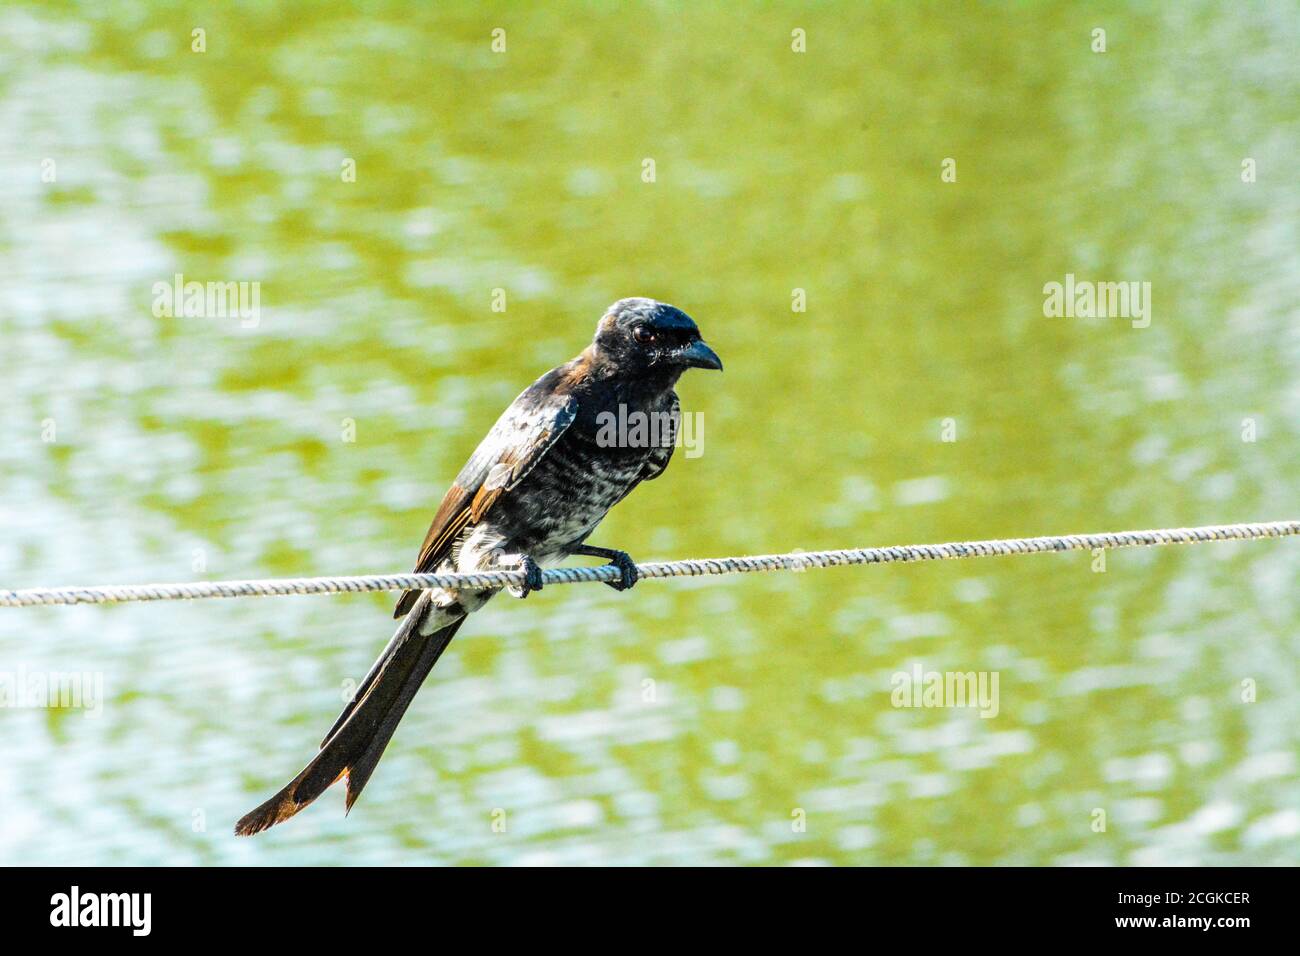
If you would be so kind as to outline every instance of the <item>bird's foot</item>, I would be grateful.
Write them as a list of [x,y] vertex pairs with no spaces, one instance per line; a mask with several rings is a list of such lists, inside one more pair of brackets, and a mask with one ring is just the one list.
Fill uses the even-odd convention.
[[571,554],[605,558],[613,566],[620,570],[620,579],[616,581],[607,581],[603,582],[619,592],[632,588],[640,578],[635,562],[627,552],[619,550],[602,548],[586,545],[581,545],[571,550]]
[[519,560],[518,569],[524,572],[525,576],[523,585],[508,585],[507,589],[515,598],[526,599],[531,592],[543,590],[542,570],[533,558],[528,555],[522,555]]
[[635,562],[626,551],[614,550],[610,556],[612,565],[620,570],[621,576],[619,580],[604,582],[617,591],[621,592],[632,588],[640,578]]
[[624,591],[633,587],[639,579],[639,574],[635,563],[627,552],[619,550],[583,545],[572,553],[588,556],[607,558],[611,565],[619,569],[621,575],[619,580],[603,582],[619,592]]

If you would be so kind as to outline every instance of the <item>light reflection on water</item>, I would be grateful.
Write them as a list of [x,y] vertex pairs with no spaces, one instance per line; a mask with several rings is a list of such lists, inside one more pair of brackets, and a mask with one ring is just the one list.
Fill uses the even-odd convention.
[[[493,58],[480,15],[386,6],[365,15],[314,7],[311,16],[238,5],[208,15],[209,52],[189,54],[190,19],[131,2],[84,8],[80,22],[21,2],[0,11],[0,394],[9,428],[0,448],[0,568],[5,586],[374,571],[407,567],[437,499],[483,431],[523,384],[583,346],[602,307],[621,294],[656,294],[692,312],[728,364],[724,376],[687,378],[682,399],[705,419],[705,450],[623,504],[598,535],[644,559],[1295,517],[1300,193],[1288,171],[1297,151],[1295,23],[1235,19],[1207,4],[1109,13],[1111,52],[1088,53],[1089,17],[1064,6],[957,14],[770,7],[740,30],[725,11],[510,12],[508,55]],[[1282,542],[1110,554],[1103,575],[1084,554],[647,584],[630,597],[591,587],[558,588],[522,604],[499,601],[469,625],[438,667],[350,819],[335,794],[267,837],[237,842],[229,825],[296,770],[389,633],[388,595],[9,611],[0,616],[0,669],[100,671],[108,697],[99,718],[58,710],[0,710],[0,860],[45,863],[518,862],[1295,863],[1299,829],[1296,545]],[[1044,319],[1041,288],[1067,274],[1154,284],[1154,323]],[[261,283],[261,323],[153,317],[150,288],[174,275]],[[891,677],[912,668],[1000,673],[999,716],[890,706]],[[809,29],[809,53],[787,52],[795,18]],[[958,183],[938,182],[942,157],[958,158]],[[1259,182],[1239,182],[1244,155],[1258,160]],[[790,313],[793,288],[807,289],[808,312]],[[492,289],[507,289],[508,312],[489,310]],[[657,182],[639,180],[644,157],[657,158]]]

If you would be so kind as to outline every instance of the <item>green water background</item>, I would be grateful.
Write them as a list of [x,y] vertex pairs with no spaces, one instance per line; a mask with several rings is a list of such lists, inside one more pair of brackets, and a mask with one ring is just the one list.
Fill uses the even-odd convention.
[[[592,540],[651,559],[1300,517],[1300,180],[1300,13],[1295,3],[718,4],[10,3],[0,8],[0,575],[3,587],[389,571],[409,567],[440,494],[502,407],[534,377],[583,348],[604,306],[621,295],[653,295],[690,311],[727,364],[724,375],[690,374],[679,392],[704,423],[703,448],[620,506]],[[1109,554],[1102,574],[1087,553],[647,584],[630,596],[587,585],[494,604],[464,629],[409,712],[362,800],[345,820],[340,792],[258,840],[235,840],[229,826],[300,767],[391,631],[388,595],[0,611],[0,669],[101,673],[103,711],[0,709],[0,863],[520,863],[1255,864],[1299,861],[1300,546],[1267,542]],[[891,679],[914,667],[999,673],[1000,713],[892,707]],[[180,272],[188,279],[260,282],[260,321],[154,317],[152,285]],[[1065,277],[1152,283],[1152,320],[1045,318],[1042,286]]]

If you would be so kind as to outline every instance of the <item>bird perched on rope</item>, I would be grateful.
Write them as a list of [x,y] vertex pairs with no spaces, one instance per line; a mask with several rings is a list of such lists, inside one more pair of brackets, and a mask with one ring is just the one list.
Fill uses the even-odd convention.
[[[520,598],[542,588],[541,568],[575,555],[602,557],[620,569],[620,580],[607,583],[621,591],[637,583],[635,564],[626,552],[584,544],[610,509],[640,484],[661,474],[671,458],[681,415],[675,384],[687,368],[722,369],[721,360],[702,339],[694,321],[678,308],[646,298],[627,298],[612,304],[598,323],[593,342],[580,355],[540,377],[508,407],[459,473],[435,514],[415,565],[417,574],[519,569],[525,572],[525,584],[511,591]],[[235,824],[236,834],[252,835],[292,817],[339,779],[346,778],[346,807],[349,811],[369,779],[412,698],[465,619],[497,593],[497,589],[406,591],[394,612],[401,624],[326,736],[316,757],[284,788]],[[610,429],[610,422],[668,423],[666,428]]]

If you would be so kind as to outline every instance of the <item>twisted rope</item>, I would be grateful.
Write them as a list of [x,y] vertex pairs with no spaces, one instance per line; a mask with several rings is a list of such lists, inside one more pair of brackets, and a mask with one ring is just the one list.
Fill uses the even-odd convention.
[[[636,565],[642,579],[807,569],[847,565],[944,560],[1030,553],[1123,548],[1282,537],[1300,534],[1300,521],[1273,522],[930,544],[657,562]],[[365,575],[133,585],[0,590],[0,606],[7,607],[333,593],[406,590],[426,588],[481,589],[523,584],[521,571],[492,571],[478,573]],[[615,581],[621,576],[617,568],[607,565],[595,567],[557,568],[543,571],[543,585]]]

